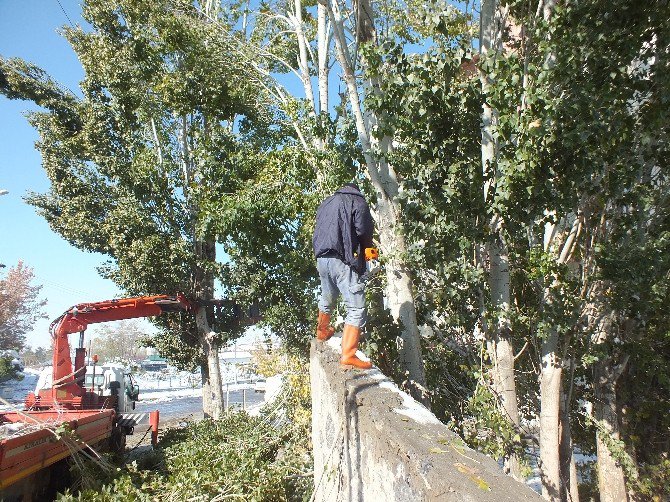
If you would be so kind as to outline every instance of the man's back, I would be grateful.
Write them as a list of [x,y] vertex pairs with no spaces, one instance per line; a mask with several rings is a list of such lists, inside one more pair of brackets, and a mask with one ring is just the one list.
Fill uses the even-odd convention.
[[363,196],[355,185],[349,183],[323,201],[317,210],[315,230],[313,240],[314,253],[317,258],[321,256],[336,256],[362,274],[366,266],[363,255],[364,248],[372,246],[373,224],[369,208]]

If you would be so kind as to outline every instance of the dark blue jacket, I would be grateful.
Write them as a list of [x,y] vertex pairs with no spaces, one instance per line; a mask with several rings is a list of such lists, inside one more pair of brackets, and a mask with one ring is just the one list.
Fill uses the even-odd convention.
[[360,191],[351,185],[346,185],[323,201],[317,211],[313,243],[314,252],[316,257],[327,256],[336,256],[360,273],[365,273],[364,249],[368,247],[372,247],[373,223],[369,207]]

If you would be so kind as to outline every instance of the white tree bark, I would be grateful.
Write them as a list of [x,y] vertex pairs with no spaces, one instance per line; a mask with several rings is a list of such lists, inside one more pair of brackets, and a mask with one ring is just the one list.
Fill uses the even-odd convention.
[[[216,338],[216,333],[211,330],[207,318],[206,308],[199,308],[196,314],[196,324],[207,360],[208,385],[203,387],[203,410],[206,417],[210,417],[214,419],[218,419],[223,415],[224,405],[222,383],[218,350],[218,344],[215,342]],[[204,409],[206,404],[208,405],[208,409]]]
[[329,87],[328,83],[329,73],[329,58],[330,36],[330,30],[328,24],[328,13],[326,8],[323,4],[319,3],[317,7],[317,31],[318,53],[318,78],[319,100],[319,113],[326,115],[329,113]]
[[209,371],[206,357],[204,357],[200,364],[200,368],[202,388],[202,399],[203,413],[205,417],[209,417],[212,409],[212,393],[209,376]]
[[[217,334],[212,331],[207,316],[207,311],[205,307],[200,307],[196,312],[195,320],[199,339],[203,353],[203,362],[207,366],[201,372],[203,379],[203,411],[206,417],[217,419],[221,417],[224,409],[224,398],[219,358],[219,347],[217,341]],[[194,275],[193,286],[195,298],[201,300],[213,300],[214,286],[214,280],[212,274],[205,271],[201,265],[197,265]],[[214,262],[215,258],[215,243],[211,241],[202,241],[196,238],[195,243],[196,256],[198,260]]]
[[541,354],[542,352],[540,383],[540,461],[542,473],[542,496],[548,500],[560,501],[561,476],[559,448],[560,436],[559,426],[562,368],[557,352],[558,340],[558,333],[553,327],[542,342]]
[[316,110],[312,83],[308,63],[308,58],[307,43],[303,27],[302,10],[302,4],[301,0],[294,0],[294,13],[290,18],[293,22],[297,38],[299,51],[298,60],[298,65],[300,77],[304,88],[305,94],[310,110],[310,114],[316,115]]
[[[303,27],[302,8],[302,0],[294,0],[294,13],[287,13],[287,18],[291,24],[297,39],[299,49],[297,74],[299,75],[309,107],[309,115],[316,121],[322,120],[321,114],[328,114],[329,92],[329,68],[328,64],[330,39],[326,7],[320,4],[317,7],[317,57],[309,49],[309,44]],[[306,150],[314,149],[318,151],[323,151],[328,147],[329,139],[324,135],[314,134],[313,130],[304,129],[298,122],[293,124]],[[318,110],[309,69],[309,56],[318,68]],[[321,186],[326,178],[325,166],[319,164],[316,168],[317,185]],[[309,145],[306,138],[309,138]]]
[[[510,281],[509,264],[506,246],[502,243],[499,244],[489,244],[488,249],[490,263],[489,276],[492,304],[499,316],[491,334],[493,348],[491,356],[494,362],[494,387],[499,398],[505,414],[515,428],[519,428],[520,424],[515,376],[515,362],[514,351],[511,337],[510,314]],[[522,478],[520,462],[516,455],[512,455],[505,459],[505,470],[515,478],[521,480]]]
[[398,222],[396,216],[397,209],[391,200],[378,199],[377,206],[377,213],[381,252],[385,256],[389,257],[385,265],[387,284],[385,292],[388,306],[394,319],[402,323],[403,329],[398,345],[401,366],[407,373],[409,390],[415,398],[425,403],[427,399],[425,392],[425,374],[421,355],[420,338],[416,314],[411,274],[401,257],[406,255],[406,247],[404,239],[397,232]]
[[[407,248],[404,237],[401,231],[400,208],[397,198],[399,184],[393,167],[386,161],[385,156],[391,144],[390,138],[376,139],[372,133],[370,124],[378,122],[379,118],[368,112],[364,114],[362,101],[365,90],[360,90],[354,71],[354,62],[346,41],[343,18],[337,1],[323,0],[327,9],[333,30],[337,60],[341,66],[348,97],[366,164],[366,173],[377,193],[377,200],[374,212],[379,233],[381,251],[387,259],[386,266],[387,287],[386,294],[389,308],[395,320],[402,322],[403,329],[399,343],[400,360],[407,375],[407,386],[412,396],[427,404],[425,392],[425,377],[420,345],[420,337],[416,317],[416,310],[410,270],[406,262],[405,252]],[[363,35],[367,41],[375,38],[371,32],[373,28],[372,7],[368,1],[358,9],[365,14],[365,25]],[[371,81],[367,91],[376,92],[375,82]]]
[[[569,437],[569,428],[567,408],[569,403],[562,403],[562,367],[563,363],[558,332],[555,327],[549,327],[549,333],[545,333],[541,346],[542,363],[540,377],[541,408],[540,415],[540,460],[542,472],[542,495],[549,500],[560,500],[570,495],[578,496],[576,489],[576,472],[573,480],[573,466],[569,466],[570,478],[561,474],[567,471],[561,469],[562,463],[573,462],[572,446]],[[545,252],[551,254],[559,265],[569,261],[576,246],[581,229],[581,219],[572,214],[561,220],[560,224],[549,223],[545,224],[543,248]],[[546,22],[551,18],[556,4],[555,0],[539,0],[536,17],[542,16]],[[552,301],[551,285],[546,285],[544,292],[542,302],[545,309],[549,309]],[[548,67],[554,66],[555,56],[551,53],[545,62]],[[549,209],[547,215],[551,214],[556,218],[555,210]],[[570,218],[572,222],[568,233],[567,228]],[[561,446],[562,436],[564,442],[562,451]],[[564,422],[560,424],[562,415]]]
[[161,144],[157,131],[154,119],[152,117],[150,121],[151,122],[152,132],[154,143],[156,150],[157,155],[159,164],[162,168],[163,164],[163,156]]
[[[515,427],[520,426],[514,369],[514,351],[511,337],[510,318],[510,278],[508,252],[502,236],[503,232],[501,217],[494,213],[489,224],[491,235],[486,247],[489,259],[488,282],[491,293],[491,308],[497,317],[497,321],[488,326],[487,333],[490,356],[493,362],[493,377],[494,387],[500,400],[504,413]],[[495,167],[497,152],[497,141],[495,133],[496,113],[485,98],[482,111],[482,139],[481,152],[482,166],[485,182],[483,189],[484,200],[489,203],[491,195],[490,190],[494,188],[497,175]],[[490,51],[498,52],[502,49],[501,36],[501,21],[497,0],[483,0],[481,4],[480,31],[480,53],[485,57]],[[514,454],[505,460],[506,471],[516,478],[521,480],[521,466],[518,458]],[[483,94],[486,96],[492,82],[488,74],[482,72],[480,76]]]
[[[542,470],[543,496],[549,500],[562,500],[570,495],[573,501],[578,500],[576,475],[574,471],[572,445],[568,410],[569,402],[565,401],[562,389],[563,358],[562,351],[566,349],[560,342],[557,328],[551,326],[548,333],[542,333],[540,383],[540,466]],[[555,223],[546,223],[544,227],[543,250],[552,256],[558,265],[563,265],[571,259],[581,233],[582,217],[571,214]],[[551,311],[556,283],[545,284],[541,303],[545,311]],[[556,216],[554,211],[546,211],[544,216]]]
[[[572,489],[567,478],[562,477],[562,457],[564,462],[571,458],[572,452],[567,450],[568,445],[563,444],[563,455],[561,447],[562,432],[569,432],[561,428],[562,411],[569,403],[562,403],[562,372],[563,364],[562,349],[557,328],[551,325],[546,333],[542,333],[541,353],[540,388],[540,465],[542,472],[542,493],[545,499],[559,501],[564,493]],[[582,220],[570,214],[569,218],[563,218],[557,224],[549,223],[545,224],[543,248],[545,252],[551,254],[559,265],[569,259],[576,245]],[[553,301],[553,288],[558,284],[545,284],[541,303],[545,311],[550,311]],[[567,411],[562,415],[567,419]],[[564,426],[569,428],[569,423]]]
[[604,433],[614,440],[620,440],[620,431],[616,406],[616,385],[608,376],[608,369],[599,361],[596,371],[596,380],[594,384],[595,395],[594,412],[595,417],[604,430],[599,430],[596,437],[598,481],[600,502],[628,502],[628,492],[626,488],[625,476],[622,468],[613,455],[603,438]]
[[[561,432],[560,428],[562,364],[559,352],[559,339],[557,329],[551,326],[548,333],[542,333],[541,352],[540,387],[540,433],[539,437],[540,453],[540,465],[542,473],[542,494],[545,499],[555,501],[561,501],[561,476],[560,443]],[[544,244],[545,252],[550,252],[556,235],[556,226],[547,224],[545,228],[545,235]],[[552,292],[550,287],[546,285],[542,300],[543,309],[549,310],[552,303]]]

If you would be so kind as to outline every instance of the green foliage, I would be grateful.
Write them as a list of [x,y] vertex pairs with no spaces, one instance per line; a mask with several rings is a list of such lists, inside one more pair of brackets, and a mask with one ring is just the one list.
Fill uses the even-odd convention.
[[576,468],[580,481],[578,488],[580,500],[595,500],[599,495],[597,473],[597,460],[590,460],[576,465]]
[[[667,391],[661,382],[667,380],[667,273],[670,269],[664,256],[667,243],[667,193],[668,124],[667,91],[670,87],[667,63],[657,58],[668,48],[668,5],[652,4],[563,2],[558,5],[548,21],[536,18],[530,2],[509,2],[516,21],[526,27],[527,38],[508,40],[510,51],[483,61],[481,66],[491,79],[488,99],[497,112],[497,132],[500,142],[492,204],[505,220],[506,237],[513,251],[515,304],[520,306],[519,318],[542,344],[549,333],[558,333],[557,355],[580,361],[572,382],[566,378],[564,388],[572,388],[573,411],[578,400],[593,401],[594,374],[611,377],[622,362],[627,368],[617,385],[622,414],[623,443],[617,450],[628,455],[634,448],[637,464],[624,462],[631,487],[637,475],[663,459],[663,450],[635,444],[638,434],[667,443]],[[575,411],[571,421],[573,435],[583,452],[593,448],[594,430],[584,427],[582,417]],[[579,224],[575,248],[558,263],[570,227],[576,219]],[[554,224],[557,233],[554,242],[540,251],[548,224]],[[660,412],[637,415],[634,410],[653,405]],[[661,375],[652,378],[652,364]],[[603,330],[602,318],[611,320]]]
[[23,376],[19,374],[17,369],[12,363],[12,357],[0,357],[0,382],[4,382],[13,379],[22,380]]
[[257,299],[261,305],[264,319],[262,323],[287,342],[290,348],[303,351],[307,350],[316,303],[314,292],[318,284],[311,243],[314,215],[321,198],[314,190],[314,170],[310,157],[292,146],[276,152],[261,153],[250,151],[244,153],[245,161],[254,172],[254,177],[239,186],[237,192],[210,201],[212,212],[220,216],[214,224],[217,233],[232,235],[227,248],[230,259],[222,268],[222,280],[231,295],[244,303]]
[[[537,16],[537,1],[502,1],[522,35],[504,33],[504,50],[475,62],[472,39],[478,27],[472,13],[441,1],[376,3],[378,45],[363,44],[364,80],[379,77],[378,92],[366,93],[365,110],[377,119],[373,132],[377,140],[393,139],[387,159],[398,175],[401,227],[408,246],[401,258],[411,267],[432,409],[470,443],[499,458],[520,452],[520,442],[489,385],[492,362],[484,348],[492,327],[508,316],[510,342],[520,352],[515,361],[520,413],[527,419],[538,417],[537,377],[545,344],[557,338],[553,354],[563,367],[563,390],[570,390],[572,436],[582,452],[594,451],[595,426],[585,424],[577,403],[594,400],[595,374],[623,369],[616,386],[623,442],[612,444],[640,496],[666,498],[670,421],[670,200],[668,193],[670,110],[670,13],[667,2],[558,2],[548,21]],[[326,194],[357,175],[362,159],[350,109],[345,101],[316,117],[301,98],[287,96],[280,111],[270,103],[264,73],[287,73],[299,53],[295,37],[273,12],[285,12],[290,1],[264,3],[251,13],[248,31],[240,32],[245,2],[234,2],[214,11],[217,22],[185,0],[163,0],[141,7],[130,1],[87,0],[83,11],[94,30],[65,30],[86,71],[81,99],[62,89],[37,68],[19,60],[0,60],[0,91],[11,98],[30,98],[48,111],[32,115],[52,190],[30,198],[57,232],[79,247],[111,256],[102,272],[131,293],[193,291],[203,276],[221,279],[226,295],[244,304],[260,298],[266,326],[283,338],[291,355],[306,351],[312,334],[318,285],[310,243],[315,208]],[[179,444],[206,455],[185,431],[162,455],[160,473],[131,470],[115,481],[119,493],[138,498],[138,488],[185,495],[179,483],[192,487],[196,461]],[[383,307],[383,284],[370,284],[366,351],[387,374],[402,383],[396,342],[399,330]],[[161,319],[163,331],[150,342],[185,366],[199,362],[200,353],[193,319],[177,314]],[[510,277],[510,312],[492,308],[486,247],[494,242],[507,247]],[[246,462],[254,470],[278,458],[271,440],[256,452],[221,450],[221,462]],[[483,104],[495,109],[496,154],[492,165],[481,166]],[[294,392],[282,414],[305,429],[308,394],[292,380]],[[281,481],[263,479],[263,493],[254,491],[235,475],[233,488],[253,498],[283,497]],[[324,151],[302,147],[290,122],[300,123],[309,138],[324,139]],[[312,40],[315,27],[315,2],[304,3],[304,28]],[[201,433],[227,444],[217,424],[203,423]],[[221,343],[233,339],[240,331],[219,325]],[[210,255],[193,252],[199,242],[210,244]],[[170,469],[178,464],[187,471],[180,477]],[[216,261],[214,243],[227,255]],[[573,228],[574,246],[563,249]]]
[[233,412],[216,421],[208,419],[190,423],[184,428],[169,429],[160,436],[158,449],[140,455],[130,463],[115,470],[106,469],[98,462],[78,462],[75,474],[81,488],[79,492],[67,492],[58,496],[60,501],[190,500],[207,501],[220,497],[259,501],[303,501],[309,499],[313,486],[313,462],[311,454],[311,405],[308,362],[303,358],[280,351],[269,354],[259,351],[263,354],[254,361],[267,376],[280,372],[283,380],[281,389],[276,399],[262,408],[259,416],[251,416],[244,412]]
[[424,343],[427,384],[430,393],[431,409],[440,420],[451,425],[462,437],[466,437],[463,433],[463,421],[472,420],[471,413],[478,411],[472,397],[477,388],[479,369],[479,361],[475,357],[477,353],[476,348],[456,343],[446,338],[435,329],[430,334],[424,337]]
[[667,498],[670,484],[670,460],[661,457],[655,462],[651,462],[643,466],[639,473],[640,477],[636,485],[637,492],[643,497],[652,500],[663,500],[664,497]]
[[443,36],[449,39],[462,40],[472,40],[475,31],[472,14],[456,7],[452,4],[443,0],[408,0],[395,2],[386,2],[377,6],[379,18],[382,22],[381,37],[383,41],[390,40],[403,44],[418,44],[428,41],[433,37]]
[[383,294],[384,286],[381,274],[369,280],[366,289],[366,299],[368,310],[368,315],[365,327],[365,335],[362,349],[383,373],[400,383],[406,381],[406,376],[399,361],[398,346],[397,341],[401,334],[401,326],[395,323],[388,309],[384,309],[384,299]]
[[[408,260],[417,278],[417,306],[421,320],[433,325],[445,310],[456,308],[455,316],[464,315],[472,318],[459,283],[478,281],[478,272],[463,258],[470,253],[473,234],[479,231],[475,222],[483,204],[477,204],[477,186],[481,178],[477,162],[480,155],[478,142],[480,104],[478,84],[462,74],[461,66],[469,56],[467,50],[452,39],[436,35],[437,41],[422,54],[406,54],[401,44],[387,41],[378,55],[370,48],[371,73],[384,72],[381,92],[369,98],[365,104],[385,117],[384,125],[377,134],[392,134],[397,143],[389,160],[403,179],[403,187],[399,197],[403,210],[403,230],[409,243]],[[458,323],[446,321],[445,326]]]
[[309,359],[298,353],[284,349],[274,350],[260,347],[252,353],[253,370],[256,374],[268,377],[281,377],[281,386],[279,397],[261,410],[261,416],[269,420],[279,420],[292,430],[295,437],[308,437],[311,430],[311,393],[309,369]]
[[524,454],[524,449],[519,430],[516,430],[502,411],[497,398],[488,387],[479,384],[465,406],[464,420],[458,424],[460,433],[469,444],[489,455],[496,459],[507,458],[513,453],[522,458]]
[[[398,33],[385,39],[380,49],[363,47],[373,75],[383,75],[382,89],[365,104],[385,118],[377,133],[395,138],[391,162],[403,178],[403,227],[415,269],[418,316],[433,329],[423,340],[426,371],[434,410],[457,425],[471,419],[484,430],[504,430],[504,420],[496,414],[495,399],[485,400],[476,386],[482,362],[474,335],[497,321],[498,313],[491,310],[481,251],[492,233],[488,225],[492,213],[502,217],[501,236],[509,250],[512,295],[511,332],[515,347],[529,347],[515,363],[521,412],[530,419],[538,414],[536,375],[541,346],[551,333],[559,336],[561,353],[580,362],[571,382],[567,370],[565,388],[572,388],[573,400],[593,400],[591,382],[594,365],[630,359],[618,392],[630,405],[625,410],[626,446],[630,447],[636,437],[656,437],[659,445],[667,443],[667,363],[667,230],[667,199],[668,118],[667,113],[668,65],[656,58],[668,48],[667,6],[566,2],[553,12],[550,23],[536,17],[532,1],[509,2],[516,26],[524,26],[526,38],[505,38],[506,51],[479,62],[488,81],[487,96],[481,96],[479,75],[470,73],[471,53],[450,31],[424,20],[425,29],[435,28],[434,43],[420,54],[409,54],[402,42],[416,35]],[[484,98],[496,111],[497,158],[486,174],[482,175],[480,115]],[[605,281],[604,302],[617,314],[613,332],[605,343],[595,343],[594,306],[598,281]],[[559,263],[560,248],[575,217],[583,219],[574,250]],[[467,435],[470,441],[499,455],[508,454],[513,441],[501,448],[492,435]],[[582,452],[591,449],[594,436],[579,425],[584,422],[576,414],[572,421]],[[659,462],[658,453],[636,449],[639,470]],[[555,224],[559,236],[549,249],[542,246],[546,223]],[[457,400],[471,404],[462,411],[452,403]]]
[[[486,288],[483,270],[472,261],[473,250],[484,237],[485,206],[481,195],[480,136],[481,93],[479,84],[465,69],[471,62],[472,54],[467,45],[467,32],[458,26],[463,19],[444,14],[437,24],[425,23],[424,29],[432,26],[433,42],[422,54],[407,54],[401,41],[387,40],[378,52],[368,47],[367,60],[372,62],[370,71],[383,73],[381,92],[367,100],[366,105],[384,117],[384,126],[377,133],[392,135],[396,143],[389,160],[404,181],[399,198],[403,212],[403,231],[409,244],[408,261],[416,278],[416,304],[419,321],[428,327],[422,337],[422,347],[428,388],[432,410],[443,420],[452,424],[472,445],[481,446],[486,442],[463,432],[466,421],[476,420],[492,403],[474,399],[478,380],[480,344],[472,337],[471,331],[480,318],[482,293]],[[503,418],[496,414],[497,422],[482,418],[481,426],[486,423],[490,430],[498,430]],[[492,441],[492,447],[500,454],[501,443]],[[402,383],[402,374],[395,377]]]
[[162,436],[159,449],[150,455],[119,470],[113,479],[93,489],[87,489],[75,495],[68,493],[59,496],[58,501],[192,500],[205,501],[217,498],[235,497],[256,501],[304,501],[310,496],[311,484],[308,477],[303,477],[303,471],[308,468],[307,461],[292,445],[290,431],[275,428],[264,419],[250,416],[242,412],[227,415],[219,421],[205,420],[192,423],[182,429],[171,429]]

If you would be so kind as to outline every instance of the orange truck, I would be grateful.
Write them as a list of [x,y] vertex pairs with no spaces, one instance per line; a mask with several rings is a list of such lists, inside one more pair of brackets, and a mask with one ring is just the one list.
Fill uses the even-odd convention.
[[[196,309],[183,295],[172,296],[158,295],[79,304],[69,309],[49,325],[53,343],[53,367],[50,382],[27,396],[23,411],[0,412],[0,429],[5,437],[0,439],[0,501],[17,501],[44,500],[65,488],[70,458],[80,451],[109,449],[122,451],[125,446],[125,439],[141,421],[141,414],[129,413],[138,397],[139,389],[130,379],[125,379],[112,371],[95,374],[97,358],[93,356],[93,375],[87,375],[86,352],[84,345],[84,333],[89,324],[111,321],[160,315],[166,312],[189,311]],[[153,445],[157,440],[159,415],[157,410],[149,414]],[[74,365],[71,359],[68,335],[80,332],[79,345],[75,350]]]

